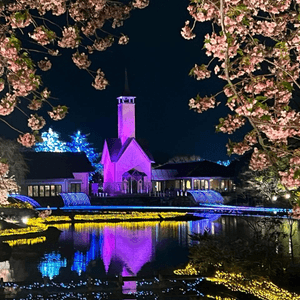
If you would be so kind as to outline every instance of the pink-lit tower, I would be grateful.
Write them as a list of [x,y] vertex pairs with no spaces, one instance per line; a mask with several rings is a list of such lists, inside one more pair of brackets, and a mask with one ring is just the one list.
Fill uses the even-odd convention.
[[127,138],[135,138],[135,96],[131,96],[130,90],[129,90],[127,74],[127,70],[125,70],[125,87],[124,91],[121,96],[117,97],[118,101],[118,137],[121,141],[122,145],[126,142]]

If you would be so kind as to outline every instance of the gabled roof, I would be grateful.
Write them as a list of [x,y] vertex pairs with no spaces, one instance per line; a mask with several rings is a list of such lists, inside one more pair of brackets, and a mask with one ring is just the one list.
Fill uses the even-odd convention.
[[25,179],[43,179],[66,178],[74,178],[73,173],[90,172],[94,171],[94,169],[84,153],[82,152],[75,153],[69,152],[57,153],[59,152],[23,152],[24,158],[29,168],[29,172]]
[[158,167],[154,170],[176,170],[177,174],[176,177],[232,177],[233,175],[232,169],[216,163],[208,161],[198,161],[196,162],[173,163],[168,163]]
[[111,160],[113,162],[117,162],[131,143],[134,139],[142,149],[151,162],[155,162],[151,154],[148,149],[147,145],[144,140],[139,140],[141,139],[136,140],[135,138],[128,138],[122,146],[121,139],[117,138],[107,138],[106,141]]

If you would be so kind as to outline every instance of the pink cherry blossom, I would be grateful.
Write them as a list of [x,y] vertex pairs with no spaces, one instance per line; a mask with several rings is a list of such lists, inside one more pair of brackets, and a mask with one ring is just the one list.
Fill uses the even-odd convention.
[[16,96],[8,93],[7,92],[5,97],[1,99],[0,106],[0,115],[4,116],[8,115],[12,113],[16,105],[17,101]]
[[77,52],[72,55],[72,59],[74,63],[78,68],[82,69],[86,69],[90,66],[91,62],[92,61],[88,60],[88,56],[84,53],[81,53]]
[[36,143],[36,139],[34,135],[29,133],[25,133],[25,134],[19,136],[19,138],[17,140],[19,143],[28,148],[30,148]]
[[146,8],[149,4],[149,0],[134,0],[132,4],[135,8],[137,8],[141,9]]
[[124,45],[128,44],[129,40],[128,36],[122,35],[119,39],[118,44],[123,45]]
[[43,128],[46,123],[43,117],[37,115],[33,115],[31,114],[30,118],[28,120],[28,127],[29,127],[33,130],[39,130]]
[[182,37],[183,37],[188,40],[191,39],[195,38],[196,35],[192,32],[192,30],[189,26],[189,21],[186,21],[185,24],[186,25],[182,28],[181,33]]
[[10,166],[6,163],[4,163],[0,162],[0,176],[2,176],[8,173],[9,167]]
[[39,43],[39,44],[44,46],[49,44],[56,38],[56,34],[52,31],[47,30],[44,26],[40,26],[35,28],[33,33],[28,35],[30,36],[30,37]]
[[63,32],[62,31],[63,36],[61,40],[59,42],[58,40],[58,45],[63,48],[71,48],[73,49],[78,47],[80,42],[80,39],[77,28],[75,27],[70,26],[68,27],[64,27]]
[[252,154],[249,166],[249,168],[255,171],[260,171],[266,169],[270,166],[271,166],[271,163],[267,155],[261,151],[259,151],[257,147],[254,147],[254,150]]
[[99,70],[98,68],[97,73],[97,74],[93,83],[92,82],[92,86],[98,90],[102,90],[105,89],[108,84],[108,82],[106,78],[105,77],[104,71],[103,73],[100,68]]
[[34,110],[39,110],[41,108],[42,104],[42,100],[38,99],[33,99],[28,106],[29,109]]
[[51,61],[46,58],[44,59],[46,60],[42,60],[38,62],[38,64],[39,68],[43,71],[49,71],[47,70],[51,69],[52,66]]
[[57,107],[53,107],[53,109],[52,111],[48,111],[48,113],[51,118],[52,119],[56,121],[61,120],[66,117],[67,111],[67,107],[58,105]]

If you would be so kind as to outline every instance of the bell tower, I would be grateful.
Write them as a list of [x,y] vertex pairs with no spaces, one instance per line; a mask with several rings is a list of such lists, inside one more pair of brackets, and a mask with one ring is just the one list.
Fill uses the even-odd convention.
[[122,145],[126,142],[127,138],[135,138],[135,96],[131,96],[131,95],[128,84],[127,70],[125,68],[125,86],[124,91],[121,96],[118,97],[118,137],[121,141]]

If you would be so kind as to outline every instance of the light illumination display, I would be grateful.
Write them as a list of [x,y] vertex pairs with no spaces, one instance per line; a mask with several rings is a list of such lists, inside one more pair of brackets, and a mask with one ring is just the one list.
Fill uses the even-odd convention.
[[300,300],[300,295],[293,293],[289,292],[281,288],[274,284],[270,281],[264,280],[247,280],[243,275],[234,273],[229,273],[217,271],[215,277],[207,278],[206,279],[215,283],[224,285],[228,288],[234,291],[240,291],[244,293],[251,294],[261,299],[270,300]]
[[61,258],[61,255],[53,252],[51,253],[45,254],[44,257],[38,267],[43,277],[47,277],[51,279],[52,279],[59,274],[59,271],[61,267],[66,267],[67,263],[66,259]]
[[42,132],[41,135],[42,141],[44,142],[38,143],[34,146],[34,150],[37,152],[66,152],[68,151],[68,147],[66,143],[62,141],[58,138],[60,137],[58,133],[49,128],[48,132]]
[[95,170],[93,174],[97,172],[102,174],[103,170],[103,166],[99,163],[100,159],[100,154],[95,151],[95,150],[87,140],[87,135],[82,134],[80,131],[75,132],[71,137],[71,142],[67,142],[68,150],[68,151],[73,152],[85,152],[86,155],[88,159],[91,163]]
[[40,207],[40,204],[38,202],[31,198],[27,196],[18,194],[10,194],[9,197],[12,197],[17,199],[23,202],[27,202],[28,203],[34,207]]
[[14,246],[25,245],[31,245],[39,243],[42,243],[46,241],[46,237],[44,236],[39,236],[41,237],[33,238],[23,239],[9,240],[3,241],[8,244],[12,247]]
[[95,150],[87,140],[87,136],[78,131],[71,136],[71,142],[64,142],[59,139],[60,135],[56,132],[49,128],[48,132],[43,132],[41,135],[43,142],[36,144],[34,148],[35,152],[84,152],[94,168],[96,170],[89,175],[97,173],[102,173],[103,167],[99,162],[100,158],[100,154],[95,152]]
[[224,200],[221,194],[213,190],[191,190],[187,192],[190,193],[199,205],[200,204],[223,204]]
[[88,196],[84,193],[62,193],[60,194],[66,207],[73,206],[90,206],[91,204]]

